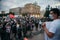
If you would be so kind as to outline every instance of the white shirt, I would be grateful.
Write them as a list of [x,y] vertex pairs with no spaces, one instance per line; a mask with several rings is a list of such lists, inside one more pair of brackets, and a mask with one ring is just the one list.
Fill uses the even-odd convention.
[[[45,22],[46,24],[46,28],[49,30],[51,22]],[[49,38],[45,32],[44,31],[45,40],[48,40]]]
[[11,27],[9,26],[10,27],[6,27],[6,32],[10,33]]
[[42,24],[41,20],[40,19],[39,24]]
[[[54,33],[54,37],[52,38],[50,38],[46,35],[48,39],[46,40],[60,40],[60,19],[57,19],[52,22],[51,23],[48,27],[49,28],[47,28],[49,32]],[[46,39],[46,38],[45,37],[45,39]]]
[[60,19],[57,19],[53,21],[50,26],[49,31],[50,32],[54,33],[54,37],[49,39],[52,40],[60,40]]

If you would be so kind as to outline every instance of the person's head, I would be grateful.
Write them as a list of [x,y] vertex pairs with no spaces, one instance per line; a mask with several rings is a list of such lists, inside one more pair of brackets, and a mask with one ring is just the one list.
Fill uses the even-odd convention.
[[49,17],[52,19],[56,19],[60,16],[59,15],[60,12],[58,8],[52,8],[50,11]]

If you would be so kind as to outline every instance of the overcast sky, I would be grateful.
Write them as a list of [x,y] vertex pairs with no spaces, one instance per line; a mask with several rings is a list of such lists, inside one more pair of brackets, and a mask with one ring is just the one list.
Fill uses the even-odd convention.
[[0,11],[5,10],[3,11],[7,11],[11,8],[19,7],[23,7],[25,4],[30,3],[34,3],[36,1],[37,2],[40,7],[41,5],[41,10],[44,10],[45,9],[47,5],[51,5],[52,7],[56,7],[56,5],[60,5],[60,0],[0,0]]

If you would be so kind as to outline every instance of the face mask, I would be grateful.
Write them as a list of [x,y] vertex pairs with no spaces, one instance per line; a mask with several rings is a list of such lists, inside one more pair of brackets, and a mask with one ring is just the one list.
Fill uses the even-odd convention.
[[50,13],[49,15],[49,18],[52,19],[53,19],[53,17]]

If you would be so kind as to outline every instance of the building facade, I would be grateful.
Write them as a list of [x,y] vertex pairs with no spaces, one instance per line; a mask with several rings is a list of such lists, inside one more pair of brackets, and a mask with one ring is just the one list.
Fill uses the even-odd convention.
[[19,15],[21,12],[21,8],[19,7],[15,8],[13,8],[8,11],[11,12],[15,13],[15,15]]
[[13,8],[9,10],[11,11],[9,12],[14,12],[14,13],[19,15],[20,14],[21,15],[26,13],[30,15],[32,17],[40,17],[40,7],[41,6],[37,5],[31,3],[26,4],[24,7]]

